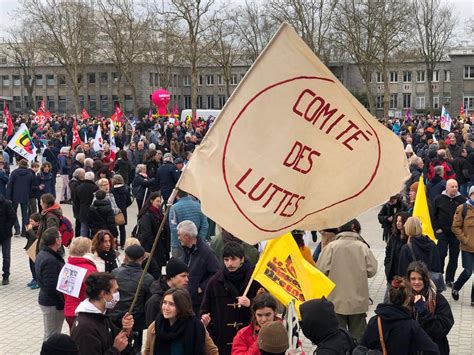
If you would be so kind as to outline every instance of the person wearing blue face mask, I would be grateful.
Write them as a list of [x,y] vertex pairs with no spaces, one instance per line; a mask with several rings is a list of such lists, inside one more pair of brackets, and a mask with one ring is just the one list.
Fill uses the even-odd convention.
[[118,354],[126,349],[128,345],[128,339],[132,330],[134,322],[133,317],[127,313],[122,317],[122,330],[118,329],[109,318],[106,314],[106,309],[113,309],[120,299],[120,295],[117,282],[114,276],[108,273],[91,273],[85,281],[87,298],[79,304],[76,310],[77,317],[72,327],[71,336],[76,343],[80,354]]

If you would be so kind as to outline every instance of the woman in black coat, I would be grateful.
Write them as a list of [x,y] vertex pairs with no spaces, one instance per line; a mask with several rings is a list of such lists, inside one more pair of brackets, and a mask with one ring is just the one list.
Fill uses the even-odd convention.
[[424,330],[438,346],[441,355],[448,355],[450,352],[449,343],[447,337],[448,334],[454,324],[454,318],[449,304],[442,294],[437,291],[436,287],[429,277],[429,271],[424,263],[418,261],[411,263],[408,267],[407,278],[412,288],[414,295],[412,313],[413,316],[419,323]]
[[128,159],[127,155],[127,151],[122,150],[118,152],[118,158],[115,164],[114,171],[122,176],[125,185],[129,186],[133,179],[134,173],[134,168],[132,164]]
[[405,223],[410,216],[409,212],[400,212],[395,215],[392,226],[392,231],[389,238],[386,248],[384,263],[385,268],[385,272],[388,285],[389,285],[395,275],[398,275],[398,267],[400,251],[403,245],[406,244],[408,237],[404,231],[404,227]]
[[141,210],[143,205],[143,201],[151,194],[149,188],[155,184],[155,179],[153,178],[149,179],[147,173],[146,164],[138,164],[136,168],[137,173],[134,179],[132,192],[136,199],[137,205],[139,210]]
[[110,231],[112,235],[116,238],[118,237],[118,233],[115,222],[115,214],[108,199],[106,199],[106,194],[103,190],[98,190],[95,194],[96,199],[90,207],[89,212],[89,226],[91,230],[92,235],[94,235],[100,230],[106,230]]
[[82,236],[89,237],[89,210],[94,198],[94,194],[98,189],[97,185],[94,182],[94,177],[95,177],[93,172],[86,172],[84,181],[77,187],[77,201],[73,202],[79,206],[79,215],[81,224],[80,235]]
[[112,189],[112,193],[118,208],[120,209],[123,214],[125,218],[125,224],[119,226],[120,238],[120,245],[123,249],[126,239],[126,229],[125,227],[127,223],[127,209],[132,203],[130,193],[127,187],[125,186],[123,178],[121,175],[116,174],[112,179],[113,188]]
[[394,217],[398,212],[404,211],[408,210],[406,205],[401,199],[401,197],[398,193],[397,195],[391,196],[388,202],[383,205],[378,215],[378,219],[380,224],[383,229],[383,240],[387,242],[392,228]]
[[[138,217],[138,238],[145,251],[150,252],[160,225],[164,217],[161,210],[161,196],[159,192],[153,192],[140,211]],[[153,257],[157,262],[160,268],[166,265],[167,261],[169,260],[170,250],[170,234],[167,220],[158,241],[158,245],[153,256]]]

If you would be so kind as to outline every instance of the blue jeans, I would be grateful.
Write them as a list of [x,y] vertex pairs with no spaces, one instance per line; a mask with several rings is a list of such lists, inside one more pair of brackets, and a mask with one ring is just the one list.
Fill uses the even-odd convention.
[[89,238],[89,225],[87,223],[81,222],[80,229],[80,236],[87,237]]
[[462,251],[462,262],[463,270],[456,281],[453,285],[453,289],[458,290],[460,290],[467,281],[468,281],[472,274],[474,265],[474,253],[466,252],[467,251]]
[[1,242],[0,246],[2,250],[3,268],[3,278],[9,278],[10,274],[11,253],[11,238],[7,238],[7,239]]
[[[18,203],[14,202],[13,204],[13,208],[15,212],[15,214],[17,213],[18,205],[20,205],[21,209],[22,219],[22,223],[21,232],[23,232],[25,227],[29,222],[29,215],[28,210],[29,206],[29,202],[25,203]],[[20,231],[20,227],[19,223],[18,218],[17,218],[14,224],[14,228],[18,235]]]

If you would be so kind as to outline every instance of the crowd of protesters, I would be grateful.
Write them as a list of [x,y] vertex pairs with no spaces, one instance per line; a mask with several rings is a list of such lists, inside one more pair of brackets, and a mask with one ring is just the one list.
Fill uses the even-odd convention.
[[[25,236],[32,278],[27,287],[39,290],[38,302],[44,319],[44,354],[284,354],[290,346],[282,320],[286,308],[254,280],[244,296],[261,249],[259,245],[249,245],[218,226],[203,214],[198,200],[179,189],[166,219],[164,208],[196,146],[200,144],[212,122],[203,120],[181,122],[146,116],[138,120],[125,120],[114,128],[117,151],[106,142],[101,151],[94,151],[94,138],[99,125],[106,140],[110,121],[104,118],[76,119],[81,144],[73,147],[73,117],[55,116],[40,128],[30,116],[15,117],[15,126],[26,122],[35,145],[42,150],[35,161],[28,162],[6,147],[10,137],[4,137],[0,165],[0,236],[3,258],[3,286],[10,283],[11,235]],[[316,354],[345,354],[385,348],[388,354],[449,354],[448,334],[455,322],[449,304],[443,293],[447,284],[454,300],[459,300],[459,291],[473,273],[474,229],[469,225],[474,208],[474,133],[470,124],[455,120],[450,132],[441,130],[438,120],[424,117],[411,120],[387,120],[383,123],[401,137],[410,166],[411,175],[402,191],[383,205],[378,216],[382,227],[381,236],[386,242],[385,269],[387,290],[384,302],[378,305],[373,318],[366,320],[370,301],[368,280],[377,273],[377,260],[363,237],[360,223],[355,219],[335,229],[320,231],[321,241],[313,254],[305,244],[303,231],[292,231],[303,257],[334,281],[336,286],[328,297],[303,303],[300,309],[302,331],[317,347]],[[422,233],[422,223],[412,215],[420,175],[425,180],[437,245]],[[77,298],[55,290],[64,262],[86,269],[86,274]],[[142,270],[148,261],[149,265],[131,314],[127,311],[133,302]],[[461,249],[464,272],[457,279],[453,279]],[[164,226],[155,253],[149,255],[162,221]],[[73,216],[64,216],[63,204],[72,204]],[[70,329],[70,337],[60,334],[65,319]],[[138,216],[127,210],[133,203],[138,207]],[[126,224],[134,231],[127,236]],[[67,233],[74,236],[71,241],[65,240]],[[61,179],[61,190],[57,186],[57,179]],[[16,217],[19,206],[21,218]]]

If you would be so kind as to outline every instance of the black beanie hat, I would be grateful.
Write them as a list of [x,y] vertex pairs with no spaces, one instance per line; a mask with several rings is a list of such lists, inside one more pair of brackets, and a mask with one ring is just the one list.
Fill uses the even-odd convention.
[[140,245],[136,244],[128,246],[125,250],[125,253],[129,258],[130,259],[134,261],[139,259],[145,255],[145,249]]
[[189,273],[189,269],[187,265],[183,262],[176,258],[171,258],[168,262],[166,266],[166,275],[168,279],[174,277],[179,274],[185,272]]
[[69,335],[63,334],[53,334],[50,338],[43,343],[40,355],[78,355],[79,353],[77,346],[73,339]]

